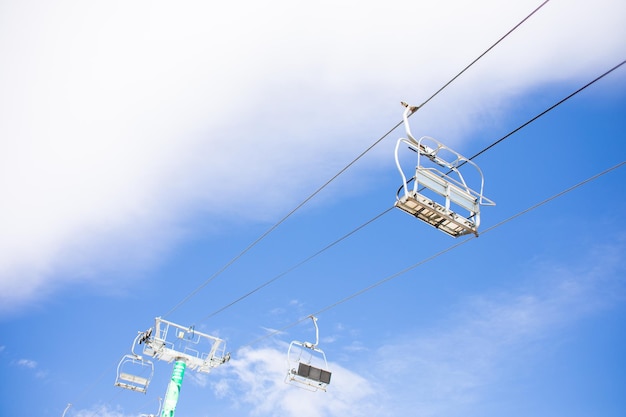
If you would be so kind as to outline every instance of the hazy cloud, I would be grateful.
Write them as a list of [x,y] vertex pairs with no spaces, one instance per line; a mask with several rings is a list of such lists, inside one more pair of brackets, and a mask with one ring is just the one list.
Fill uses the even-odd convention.
[[[380,363],[375,379],[383,381],[389,395],[397,400],[387,404],[393,415],[413,414],[428,416],[481,415],[476,405],[487,401],[493,386],[501,379],[521,370],[551,343],[560,338],[563,330],[583,318],[601,312],[622,301],[626,295],[625,265],[620,255],[624,248],[622,244],[596,248],[582,257],[579,265],[545,265],[531,273],[532,278],[526,281],[535,283],[533,289],[519,288],[478,296],[455,308],[455,314],[436,325],[436,329],[386,345],[375,353]],[[539,288],[536,282],[544,282]],[[544,348],[537,351],[539,344]]]
[[15,362],[18,366],[34,371],[34,376],[38,379],[45,379],[48,375],[48,371],[44,370],[40,368],[38,362],[30,359],[20,359]]
[[191,380],[191,383],[197,386],[202,387],[206,387],[208,384],[208,378],[206,374],[202,374],[197,372],[188,372],[185,376],[186,378]]
[[31,369],[35,369],[37,366],[37,362],[33,360],[27,359],[21,359],[17,361],[17,363],[20,367],[21,366]]

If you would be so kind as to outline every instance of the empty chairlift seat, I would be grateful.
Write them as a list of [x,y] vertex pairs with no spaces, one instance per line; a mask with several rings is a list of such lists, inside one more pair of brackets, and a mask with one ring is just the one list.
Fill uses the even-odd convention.
[[151,361],[145,360],[139,356],[134,354],[132,355],[125,355],[118,365],[117,373],[117,377],[114,385],[126,389],[143,393],[146,393],[154,371],[153,365]]
[[[414,109],[407,105],[404,114],[404,121],[407,137],[398,140],[395,151],[396,164],[403,180],[397,195],[395,206],[409,214],[454,237],[470,234],[478,235],[478,228],[480,224],[480,206],[496,205],[483,195],[484,179],[482,172],[476,164],[437,140],[426,136],[417,140],[412,136],[407,118]],[[404,144],[414,154],[418,154],[413,177],[406,175],[401,164],[400,150]],[[477,191],[470,187],[466,176],[478,185]]]
[[311,316],[315,325],[316,333],[316,343],[292,341],[289,347],[287,355],[288,368],[287,375],[285,379],[285,383],[295,383],[298,387],[313,391],[321,390],[326,391],[331,379],[331,373],[328,369],[328,365],[325,354],[322,350],[317,347],[319,338],[318,333],[318,329],[315,317]]
[[133,342],[131,349],[131,354],[123,356],[118,365],[116,379],[114,385],[126,389],[140,392],[145,394],[154,373],[154,364],[149,360],[144,358],[135,352],[137,345],[144,343],[151,337],[152,328],[145,332],[139,332]]

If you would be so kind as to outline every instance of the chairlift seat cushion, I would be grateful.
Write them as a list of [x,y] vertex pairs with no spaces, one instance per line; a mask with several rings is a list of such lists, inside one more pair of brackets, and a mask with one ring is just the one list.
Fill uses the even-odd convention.
[[465,235],[472,233],[477,234],[477,228],[475,224],[467,219],[451,211],[416,192],[412,192],[395,202],[395,206],[415,217],[448,234],[454,237]]
[[148,384],[148,379],[134,375],[126,373],[120,373],[119,379],[120,377],[120,379],[135,383],[135,384],[142,385],[144,386]]

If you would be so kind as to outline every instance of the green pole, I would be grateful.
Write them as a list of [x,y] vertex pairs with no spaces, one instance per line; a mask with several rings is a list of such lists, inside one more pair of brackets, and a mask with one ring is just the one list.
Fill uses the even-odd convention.
[[170,382],[169,382],[165,397],[161,417],[173,417],[178,400],[186,366],[186,362],[177,359],[174,364],[173,370]]

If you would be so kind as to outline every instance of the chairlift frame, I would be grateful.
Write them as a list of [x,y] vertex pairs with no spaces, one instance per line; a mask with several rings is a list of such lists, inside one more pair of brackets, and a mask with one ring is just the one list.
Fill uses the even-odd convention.
[[[152,379],[154,372],[154,364],[149,360],[144,358],[135,352],[135,347],[142,342],[150,331],[146,332],[140,332],[134,340],[131,350],[131,354],[124,355],[118,364],[116,378],[114,385],[128,390],[140,392],[145,394]],[[140,376],[141,373],[134,371],[131,373],[129,368],[147,371],[149,371],[148,377]]]
[[[484,177],[479,167],[472,161],[433,138],[425,136],[416,141],[411,132],[408,117],[418,108],[402,103],[406,108],[403,114],[403,119],[407,137],[398,139],[395,149],[395,161],[402,178],[402,184],[396,196],[395,207],[400,209],[453,237],[457,237],[470,234],[477,236],[480,223],[480,206],[494,206],[495,203],[483,195]],[[414,175],[408,181],[400,162],[399,152],[401,145],[407,145],[410,150],[417,153],[417,161]],[[460,169],[462,166],[473,167],[480,179],[480,189],[476,191],[469,187]],[[431,194],[438,196],[437,201],[429,197]],[[459,210],[466,211],[466,215],[460,214]],[[421,191],[430,190],[428,195]],[[413,186],[408,185],[413,181]]]
[[298,383],[297,387],[312,391],[322,390],[326,391],[331,378],[331,372],[327,370],[329,369],[325,353],[317,346],[319,342],[319,330],[316,317],[310,316],[313,321],[315,327],[316,335],[315,343],[308,342],[292,341],[288,349],[287,356],[288,369],[285,381],[287,383]]

